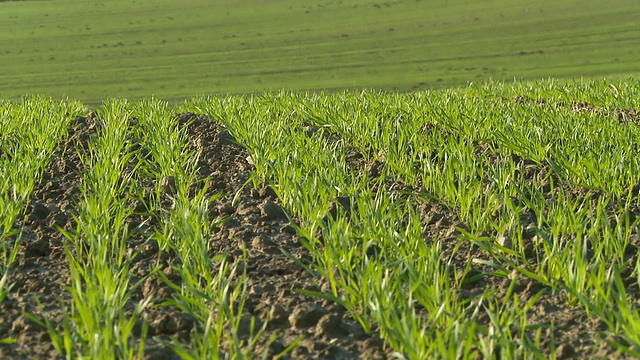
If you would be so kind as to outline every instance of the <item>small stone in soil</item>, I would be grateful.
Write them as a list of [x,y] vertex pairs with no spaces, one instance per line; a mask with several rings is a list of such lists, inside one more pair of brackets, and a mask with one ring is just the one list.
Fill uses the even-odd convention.
[[236,209],[235,208],[234,206],[228,204],[226,205],[222,205],[219,209],[219,213],[226,215],[230,215],[234,213]]
[[286,225],[285,225],[280,228],[280,232],[292,235],[294,235],[297,233],[294,227],[289,224],[288,224]]
[[513,249],[513,245],[512,241],[510,237],[506,235],[502,235],[497,238],[497,242],[502,246],[508,249]]
[[175,195],[175,194],[177,190],[175,178],[174,176],[167,176],[162,179],[161,188],[162,186],[162,191],[164,195]]
[[294,309],[289,317],[289,321],[292,326],[296,328],[302,328],[310,326],[315,325],[324,314],[324,311],[316,306],[311,304],[302,304]]
[[227,145],[235,143],[236,141],[235,137],[228,131],[224,130],[219,132],[219,136],[220,144],[225,145]]
[[254,249],[261,252],[268,252],[274,245],[274,244],[271,240],[264,236],[256,236],[252,241],[252,245],[253,249]]
[[50,243],[45,237],[44,239],[40,239],[30,243],[27,245],[26,250],[25,257],[36,257],[45,256],[50,253]]
[[59,227],[63,228],[67,223],[68,219],[67,215],[63,212],[59,212],[54,215],[52,220],[50,221],[49,226],[53,228],[55,227]]
[[251,294],[259,297],[260,296],[265,292],[264,287],[260,285],[253,285],[251,288],[249,293]]
[[309,356],[309,351],[307,347],[303,345],[298,345],[292,350],[291,354],[293,358],[297,358],[301,359],[306,358]]
[[252,317],[245,315],[241,318],[239,326],[237,330],[239,335],[242,337],[247,337],[251,335],[252,329],[252,322],[253,324],[253,331],[255,331],[263,326],[263,322],[256,317]]
[[280,341],[276,340],[269,344],[269,346],[267,352],[268,357],[274,357],[280,354],[285,350],[285,347]]
[[337,335],[340,328],[340,319],[334,314],[327,314],[320,319],[316,327],[316,335],[324,337],[334,337]]
[[41,203],[34,203],[32,213],[35,218],[39,220],[43,220],[48,216],[50,212],[49,208],[45,205]]
[[270,199],[266,199],[264,202],[259,205],[261,211],[261,215],[269,219],[275,219],[282,218],[286,217],[286,215],[282,208]]
[[260,198],[261,197],[263,198],[268,197],[273,198],[275,199],[277,197],[275,191],[269,186],[263,186],[259,191]]
[[328,212],[330,217],[335,220],[338,214],[338,207],[341,207],[347,215],[351,212],[352,208],[351,203],[351,199],[346,196],[338,196],[335,201],[329,201],[329,210]]
[[346,196],[338,196],[336,199],[337,201],[343,208],[346,212],[350,212],[352,208],[351,200],[350,197]]
[[556,359],[566,359],[571,357],[575,354],[575,350],[571,344],[560,344],[556,349]]
[[285,322],[288,316],[288,314],[282,306],[278,305],[275,305],[271,307],[269,314],[270,319],[269,323],[274,325],[281,324]]
[[321,355],[325,355],[325,358],[334,359],[347,359],[353,356],[352,355],[352,354],[343,347],[337,345],[333,345],[328,347],[328,348],[321,352]]
[[305,127],[305,133],[308,137],[312,137],[319,129],[320,131],[320,127],[311,125],[309,125]]

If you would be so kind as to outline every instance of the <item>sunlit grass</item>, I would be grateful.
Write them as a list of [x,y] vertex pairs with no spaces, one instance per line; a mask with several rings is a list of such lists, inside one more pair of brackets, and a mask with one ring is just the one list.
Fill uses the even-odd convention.
[[[153,99],[137,103],[111,99],[98,112],[100,128],[79,151],[85,170],[74,215],[78,228],[64,233],[71,280],[67,288],[71,300],[62,323],[30,314],[30,318],[46,327],[60,355],[70,358],[142,358],[146,338],[144,312],[157,306],[170,306],[190,315],[195,323],[188,340],[174,340],[163,343],[184,359],[264,357],[257,345],[270,341],[265,319],[253,320],[248,334],[239,327],[248,318],[244,306],[247,295],[246,255],[232,261],[224,254],[212,253],[211,235],[223,220],[211,217],[211,206],[226,194],[212,193],[196,167],[201,154],[189,131],[189,122],[174,115],[186,111],[210,116],[210,120],[227,129],[247,151],[255,170],[250,179],[256,188],[269,183],[280,199],[312,260],[308,263],[297,262],[328,285],[322,291],[298,291],[340,303],[367,333],[380,334],[393,357],[410,359],[499,357],[538,359],[555,356],[555,339],[543,339],[557,324],[531,319],[541,299],[554,299],[560,306],[575,307],[589,319],[602,322],[607,329],[591,335],[596,347],[607,344],[623,354],[640,355],[640,315],[635,297],[640,281],[638,254],[638,176],[640,160],[637,154],[639,92],[637,83],[580,82],[566,83],[550,82],[507,84],[495,82],[448,90],[399,94],[371,92],[313,93],[277,93],[248,96],[222,96],[193,99],[178,107]],[[34,185],[56,146],[51,134],[64,135],[69,123],[26,132],[14,122],[31,114],[10,103],[1,103],[2,181],[2,296],[11,290],[11,264],[16,258],[20,231],[14,224],[23,215]],[[173,254],[178,260],[165,270],[178,276],[171,278],[154,266],[148,271],[174,290],[173,297],[159,304],[147,299],[131,302],[131,295],[140,283],[132,283],[129,271],[136,251],[127,252],[127,243],[134,235],[158,244],[158,254]],[[130,228],[128,222],[138,201],[158,226]],[[428,219],[425,208],[433,205],[454,221],[447,225]],[[514,289],[519,278],[540,285],[540,292],[525,295]],[[473,287],[484,279],[509,284],[498,289]],[[25,184],[15,179],[28,170],[33,174]],[[30,158],[19,166],[12,159]],[[38,119],[52,111],[42,108]]]
[[[635,83],[582,82],[569,84],[547,83],[506,85],[499,83],[442,91],[392,95],[371,92],[331,94],[279,94],[231,98],[213,98],[191,101],[187,108],[204,113],[225,124],[250,152],[257,171],[255,179],[271,183],[287,207],[300,218],[301,233],[308,237],[305,244],[314,256],[314,269],[332,283],[332,294],[315,294],[340,301],[368,331],[376,324],[394,349],[408,358],[491,356],[497,347],[508,356],[541,358],[539,333],[528,330],[527,315],[515,297],[500,306],[479,307],[484,300],[462,301],[456,294],[446,258],[432,258],[439,242],[425,243],[420,223],[399,221],[416,216],[411,204],[402,208],[403,198],[389,199],[389,192],[373,192],[380,180],[391,179],[418,187],[411,196],[436,200],[454,211],[466,226],[457,240],[482,248],[492,260],[469,259],[496,268],[495,276],[504,276],[514,270],[548,286],[552,292],[564,293],[568,304],[579,304],[589,316],[602,318],[628,345],[614,344],[622,351],[634,353],[638,341],[621,327],[637,323],[636,307],[620,284],[621,269],[631,268],[637,275],[637,267],[624,252],[637,233],[637,221],[628,214],[639,199],[631,190],[636,186],[639,161],[634,149],[638,131],[632,122],[621,122],[618,113],[638,107],[619,94],[637,94]],[[368,162],[380,161],[385,164],[380,178],[367,178],[350,170],[343,155],[354,146]],[[348,197],[359,210],[342,213],[336,220],[326,219],[329,203],[339,197]],[[314,124],[335,137],[331,141],[321,135],[309,137],[305,127]],[[374,243],[387,250],[373,259],[364,253]],[[535,241],[537,257],[525,256],[524,241]],[[477,323],[478,309],[491,314],[491,323]],[[537,299],[531,298],[524,308],[531,308]],[[514,330],[505,332],[500,328],[509,324]],[[429,303],[432,298],[442,309]],[[526,173],[531,166],[535,175]]]
[[[80,115],[87,110],[79,102],[55,102],[42,97],[31,97],[16,101],[0,101],[0,297],[0,303],[6,297],[12,286],[10,273],[12,265],[17,258],[23,231],[15,226],[17,221],[24,220],[35,184],[42,180],[42,174],[46,165],[51,159],[58,143],[65,137],[67,128],[73,116]],[[11,339],[3,339],[0,334],[0,342],[11,342]]]

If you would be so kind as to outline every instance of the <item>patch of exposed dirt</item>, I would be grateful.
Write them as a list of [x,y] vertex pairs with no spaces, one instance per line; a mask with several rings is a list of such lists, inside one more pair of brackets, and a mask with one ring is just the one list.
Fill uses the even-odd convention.
[[573,102],[569,103],[559,102],[554,104],[543,98],[535,99],[522,95],[518,95],[512,99],[502,98],[502,101],[511,102],[515,104],[519,104],[529,106],[533,104],[543,106],[553,106],[557,108],[570,108],[574,114],[589,113],[609,117],[622,123],[627,123],[640,124],[640,109],[627,108],[625,109],[613,109],[601,107],[587,102]]

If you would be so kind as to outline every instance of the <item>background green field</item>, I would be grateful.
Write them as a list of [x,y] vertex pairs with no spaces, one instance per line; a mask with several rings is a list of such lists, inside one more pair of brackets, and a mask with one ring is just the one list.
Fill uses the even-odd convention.
[[170,100],[210,93],[234,94],[284,89],[317,90],[366,87],[402,91],[449,86],[488,79],[518,79],[590,77],[617,77],[640,73],[640,23],[637,18],[640,8],[638,0],[533,1],[529,0],[431,0],[369,1],[365,0],[299,1],[126,0],[92,1],[53,0],[43,1],[0,2],[0,98],[15,98],[24,94],[41,93],[56,97],[66,96],[92,103],[114,96],[136,99],[153,95]]

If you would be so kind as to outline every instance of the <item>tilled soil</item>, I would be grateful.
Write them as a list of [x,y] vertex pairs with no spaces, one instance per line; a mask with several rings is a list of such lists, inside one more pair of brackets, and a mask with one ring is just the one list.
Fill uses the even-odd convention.
[[[248,180],[253,169],[247,161],[247,152],[237,144],[229,133],[208,119],[185,113],[179,117],[181,124],[190,123],[188,131],[193,147],[200,152],[199,171],[203,179],[209,178],[209,195],[223,194],[214,204],[213,215],[220,220],[226,219],[211,238],[211,255],[228,253],[231,259],[240,258],[245,247],[247,252],[246,269],[249,289],[239,335],[249,335],[251,317],[255,318],[258,327],[268,320],[266,333],[258,347],[258,354],[264,350],[275,356],[296,340],[302,339],[287,357],[293,359],[386,359],[388,353],[377,333],[367,334],[343,307],[333,302],[301,294],[297,290],[329,291],[327,283],[307,271],[283,253],[282,248],[293,255],[303,264],[309,263],[311,257],[302,245],[279,201],[270,187],[255,189]],[[25,317],[25,313],[48,319],[59,326],[70,297],[64,288],[70,284],[70,273],[63,244],[66,240],[59,229],[71,230],[75,228],[74,214],[83,170],[76,148],[84,149],[95,133],[99,123],[94,114],[74,119],[70,137],[60,145],[55,158],[46,168],[43,181],[35,186],[25,222],[17,224],[24,232],[18,260],[11,270],[10,282],[15,285],[0,306],[0,338],[15,338],[15,344],[0,345],[0,358],[21,359],[59,358],[46,330]],[[159,253],[158,246],[144,235],[158,225],[157,220],[142,211],[129,218],[129,227],[141,230],[129,240],[128,246],[139,254],[133,259],[132,283],[142,279],[142,284],[132,295],[132,304],[148,297],[156,305],[171,299],[172,289],[150,272],[159,265],[168,278],[179,284],[179,276],[173,273],[171,266],[176,260],[171,254]],[[174,338],[187,341],[195,323],[191,317],[172,306],[151,306],[143,314],[149,325],[145,354],[147,359],[169,359],[178,358],[166,344]],[[275,340],[265,349],[266,339],[275,334]],[[131,206],[143,210],[144,206],[132,200]],[[141,326],[134,331],[139,335]],[[239,197],[231,203],[239,191]]]
[[[304,264],[309,264],[311,257],[301,243],[287,215],[270,186],[255,189],[249,179],[254,168],[247,160],[248,154],[227,131],[209,119],[192,114],[180,114],[179,121],[187,128],[193,149],[199,152],[199,175],[208,181],[208,195],[222,194],[222,198],[214,202],[212,215],[223,222],[211,239],[211,255],[228,253],[231,259],[239,259],[247,251],[248,294],[240,332],[248,337],[251,318],[255,318],[258,327],[267,321],[267,331],[257,350],[277,354],[298,339],[302,339],[287,357],[293,359],[387,359],[390,353],[376,333],[367,334],[342,306],[333,302],[301,294],[298,290],[329,292],[328,282],[310,273],[283,253],[283,249]],[[11,270],[10,282],[15,285],[0,306],[0,338],[15,338],[15,344],[0,345],[0,358],[20,359],[59,358],[46,330],[26,318],[25,313],[47,318],[60,325],[64,307],[71,300],[64,287],[70,284],[70,273],[63,245],[66,240],[59,229],[71,230],[75,228],[74,215],[84,168],[75,149],[84,150],[99,126],[98,118],[91,115],[74,119],[69,137],[60,145],[55,157],[46,168],[42,182],[36,184],[25,220],[17,225],[24,231],[18,260]],[[435,200],[414,196],[416,208],[425,227],[425,241],[441,240],[444,257],[449,258],[457,269],[456,280],[461,284],[460,295],[471,300],[492,289],[492,300],[505,300],[510,286],[522,304],[540,295],[528,314],[529,324],[542,326],[544,355],[549,356],[553,346],[559,359],[612,356],[616,351],[602,340],[606,325],[601,321],[590,319],[580,307],[568,304],[562,294],[554,294],[542,284],[514,273],[505,278],[492,275],[493,269],[475,264],[463,279],[463,271],[472,259],[491,260],[490,256],[476,246],[467,243],[453,251],[465,226],[452,210]],[[179,276],[173,273],[172,266],[177,260],[173,255],[159,252],[158,246],[146,235],[159,226],[158,219],[147,213],[140,203],[132,201],[137,213],[129,219],[129,227],[141,231],[130,239],[128,246],[139,254],[133,259],[132,282],[143,280],[132,296],[133,303],[149,298],[157,305],[171,299],[173,290],[150,272],[160,265],[166,277],[179,283]],[[176,338],[187,342],[195,321],[177,308],[170,306],[151,306],[142,314],[150,325],[144,356],[149,359],[173,359],[178,357],[166,344]],[[377,178],[384,164],[378,162],[368,163],[363,155],[352,149],[346,155],[352,173]],[[517,158],[531,183],[544,189],[549,183],[549,169]],[[396,178],[383,184],[391,196],[408,196],[414,189]],[[534,233],[523,234],[527,256],[534,262],[539,253],[535,250]],[[556,178],[553,182],[570,190],[570,185]],[[525,214],[524,224],[535,220],[532,214]],[[151,189],[153,182],[143,179],[142,185]],[[275,334],[275,341],[267,346],[266,339]],[[528,336],[535,338],[535,325]]]
[[[527,324],[531,327],[526,336],[535,340],[538,329],[543,329],[540,344],[543,355],[549,359],[554,352],[557,359],[616,358],[623,357],[606,341],[616,342],[615,336],[606,335],[608,327],[604,321],[598,318],[590,318],[580,306],[568,303],[564,293],[554,293],[548,285],[524,276],[514,269],[507,277],[494,275],[496,269],[472,260],[494,261],[489,253],[465,240],[461,231],[469,231],[464,222],[448,207],[434,199],[417,195],[421,192],[392,175],[384,183],[385,191],[389,196],[406,198],[410,195],[418,212],[425,231],[424,236],[426,243],[438,238],[442,248],[442,258],[450,259],[449,263],[457,270],[451,288],[458,288],[462,300],[484,299],[485,304],[490,301],[509,303],[516,294],[521,305],[535,299],[534,306],[527,311]],[[594,206],[604,194],[582,188],[576,188],[561,178],[549,168],[512,155],[512,159],[528,184],[544,191],[547,198],[551,199],[557,191],[562,191],[578,198],[584,197]],[[544,252],[536,241],[537,233],[531,229],[536,222],[536,214],[530,211],[520,215],[523,227],[522,238],[526,260],[532,264],[538,263]],[[384,165],[379,160],[367,161],[365,155],[352,147],[346,151],[346,160],[351,172],[374,179],[379,176]],[[629,262],[634,264],[637,258],[637,251],[640,239],[634,235],[626,250],[629,256]],[[489,153],[486,146],[478,144],[476,156],[487,156],[494,161],[498,161],[499,154]],[[512,239],[500,239],[500,234],[483,234],[488,240],[497,239],[506,242],[505,247],[513,248]],[[491,319],[481,309],[479,319],[482,326],[489,326]],[[638,289],[633,279],[625,278],[625,285],[633,284],[628,290],[633,295]],[[640,216],[640,209],[629,209],[632,217]],[[516,265],[520,265],[517,259],[510,258]]]

